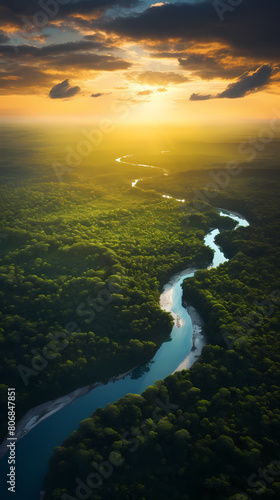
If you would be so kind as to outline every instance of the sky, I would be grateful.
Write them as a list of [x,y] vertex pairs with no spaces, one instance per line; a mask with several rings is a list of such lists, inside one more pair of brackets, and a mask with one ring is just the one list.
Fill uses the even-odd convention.
[[45,121],[60,120],[77,121],[86,119],[100,121],[109,117],[136,123],[233,123],[264,120],[272,116],[274,110],[280,110],[279,96],[280,60],[279,0],[185,0],[170,2],[155,2],[136,0],[0,0],[0,109],[2,120],[28,121],[37,119]]

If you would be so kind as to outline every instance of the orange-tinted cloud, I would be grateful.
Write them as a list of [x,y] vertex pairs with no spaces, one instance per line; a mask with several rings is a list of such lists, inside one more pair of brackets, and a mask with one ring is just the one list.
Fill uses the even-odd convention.
[[161,71],[163,72],[155,71],[145,71],[143,72],[128,74],[128,78],[132,81],[144,85],[148,85],[154,87],[160,86],[159,87],[171,85],[178,85],[189,81],[188,77],[179,73],[170,71]]

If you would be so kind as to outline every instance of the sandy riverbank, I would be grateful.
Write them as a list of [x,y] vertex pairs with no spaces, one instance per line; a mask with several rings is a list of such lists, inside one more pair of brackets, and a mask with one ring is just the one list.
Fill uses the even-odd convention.
[[163,290],[163,291],[160,296],[160,306],[164,311],[169,312],[170,312],[172,316],[175,320],[179,317],[172,310],[172,303],[173,305],[172,296],[174,288],[174,287],[179,280],[184,276],[187,278],[188,275],[195,272],[197,270],[194,268],[189,268],[179,272],[172,276],[172,277],[168,283],[164,285]]
[[180,371],[184,369],[189,369],[197,360],[200,356],[203,348],[206,343],[206,338],[204,330],[205,325],[203,320],[196,310],[196,309],[191,306],[185,302],[183,302],[183,305],[186,309],[191,319],[192,323],[193,330],[192,341],[192,348],[190,352],[186,357],[180,364],[173,373]]
[[[44,403],[35,407],[28,411],[20,421],[16,425],[16,437],[18,441],[41,422],[70,404],[78,398],[83,396],[90,392],[100,385],[105,385],[101,382],[98,382],[78,389],[65,396],[59,398],[55,400]],[[191,351],[185,359],[180,364],[173,373],[180,370],[189,368],[197,360],[201,353],[202,349],[206,342],[203,330],[203,323],[202,319],[194,308],[186,304],[183,304],[191,318],[193,329],[193,334],[192,338],[193,346]],[[194,268],[189,268],[173,275],[169,282],[164,286],[163,291],[160,296],[160,307],[171,314],[178,327],[182,319],[172,311],[172,293],[177,282],[184,276],[186,277],[197,270]],[[134,370],[136,367],[124,373],[110,379],[108,383],[114,382],[123,378]],[[0,460],[7,452],[7,443],[6,437],[0,447]]]
[[[201,317],[198,313],[195,308],[184,302],[183,305],[191,318],[193,330],[192,341],[192,348],[190,352],[173,373],[190,368],[200,356],[203,346],[206,344],[206,340],[204,332],[204,323]],[[179,280],[184,276],[188,277],[188,276],[197,270],[194,268],[189,268],[174,275],[166,285],[164,286],[162,294],[160,296],[160,307],[171,314],[175,321],[177,326],[180,326],[181,318],[172,311],[172,296],[174,287]]]
[[[29,410],[24,416],[16,425],[16,434],[17,442],[36,426],[43,421],[70,404],[78,398],[85,395],[101,385],[106,385],[101,382],[96,382],[96,383],[77,389],[69,394],[52,401],[41,404]],[[110,379],[107,383],[111,383],[123,378],[133,371],[137,367],[135,367],[125,373],[119,375]],[[7,452],[7,442],[6,437],[0,447],[0,460]]]

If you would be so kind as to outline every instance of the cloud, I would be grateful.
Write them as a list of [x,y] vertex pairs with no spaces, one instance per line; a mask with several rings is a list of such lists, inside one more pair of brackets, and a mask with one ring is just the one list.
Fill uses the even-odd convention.
[[92,40],[79,40],[81,41],[62,43],[64,44],[51,44],[40,48],[28,46],[34,56],[39,57],[50,56],[63,55],[69,53],[85,52],[89,51],[93,49],[102,50],[105,48],[100,42]]
[[25,66],[20,66],[14,63],[5,63],[5,69],[0,71],[0,88],[1,94],[12,95],[42,93],[47,92],[51,85],[53,84],[54,76],[46,73],[38,68],[36,68]]
[[67,79],[62,82],[56,85],[51,89],[49,93],[49,97],[52,99],[63,99],[70,98],[74,96],[80,92],[80,87],[76,86],[77,87],[71,87],[68,79]]
[[147,90],[143,91],[138,92],[138,94],[136,95],[141,96],[148,96],[152,94],[153,94],[153,90]]
[[[18,58],[21,59],[26,56],[36,58],[43,58],[54,57],[71,53],[79,53],[102,47],[100,43],[92,41],[83,40],[78,42],[71,42],[60,44],[54,44],[46,45],[42,47],[38,47],[34,45],[24,44],[16,46],[20,52],[20,56]],[[17,58],[18,55],[14,50],[14,47],[11,45],[0,45],[0,55],[7,56]]]
[[112,92],[106,93],[98,92],[100,93],[94,93],[90,96],[93,98],[97,98],[108,95],[112,94]]
[[[5,37],[0,37],[0,56],[2,60],[2,64],[0,70],[0,89],[4,94],[9,94],[9,81],[10,83],[10,95],[27,93],[34,94],[43,94],[49,90],[57,81],[61,81],[66,77],[62,74],[66,71],[66,74],[79,71],[81,78],[88,77],[89,72],[91,80],[104,71],[117,71],[126,70],[132,67],[132,62],[115,55],[108,53],[108,49],[102,42],[105,38],[97,36],[95,39],[83,39],[78,41],[56,44],[46,44],[42,46],[38,46],[34,44],[20,44],[15,47],[11,45],[5,44]],[[105,49],[107,52],[103,53]]]
[[[46,15],[46,16],[51,24],[53,18],[61,18],[65,19],[68,16],[89,15],[96,16],[100,16],[105,13],[108,9],[115,7],[123,8],[127,8],[135,6],[139,3],[139,0],[81,0],[73,1],[69,0],[63,4],[58,1],[56,2],[57,8],[51,7],[52,15]],[[22,16],[26,16],[27,20],[34,23],[38,16],[38,25],[44,19],[37,14],[45,11],[37,0],[30,0],[26,1],[20,0],[0,0],[1,17],[3,21],[9,20],[9,22],[14,21],[14,24],[22,28],[23,26]],[[48,2],[43,2],[47,7]]]
[[127,76],[134,82],[144,85],[147,85],[156,87],[158,86],[163,87],[161,86],[176,85],[181,84],[189,81],[189,78],[181,74],[174,72],[161,72],[149,71],[145,71],[140,73],[134,73]]
[[192,72],[192,75],[200,77],[201,79],[210,80],[218,78],[229,79],[235,78],[246,71],[246,69],[244,65],[237,64],[230,56],[230,52],[227,50],[219,50],[210,54],[206,54],[196,53],[186,54],[187,58],[178,58],[181,67]]
[[[209,81],[217,78],[227,80],[223,92],[213,96],[194,93],[190,100],[206,100],[212,98],[232,98],[243,97],[252,92],[257,92],[275,80],[269,69],[279,65],[280,41],[280,31],[278,25],[280,10],[280,0],[245,0],[238,2],[226,2],[239,4],[225,13],[224,23],[220,21],[212,0],[145,1],[141,0],[70,0],[63,5],[57,0],[58,13],[48,17],[48,28],[53,27],[46,36],[44,26],[29,33],[25,31],[23,18],[31,22],[42,9],[42,3],[37,0],[0,0],[1,23],[0,38],[0,57],[4,58],[0,70],[0,89],[7,94],[10,85],[11,93],[48,93],[55,83],[60,82],[70,75],[79,73],[79,79],[93,79],[104,72],[111,71],[126,72],[127,82],[130,87],[131,82],[143,85],[143,93],[147,87],[158,92],[166,92],[169,87],[181,85],[197,77]],[[163,71],[141,71],[141,65],[133,67],[133,48],[126,43],[129,38],[139,44],[140,63],[145,62],[147,57],[173,59],[172,64],[178,61],[179,69]],[[43,39],[47,36],[62,42],[67,37],[72,42],[51,44]],[[11,45],[13,37],[18,44],[16,49]],[[96,91],[99,98],[104,93]],[[152,94],[138,94],[144,97]]]
[[141,98],[136,98],[132,96],[127,96],[129,97],[120,98],[119,97],[118,102],[123,102],[128,103],[132,105],[136,105],[140,103],[147,103],[151,101],[149,99]]
[[17,52],[12,45],[0,45],[0,55],[21,61],[22,63],[25,58],[29,65],[36,64],[39,58],[41,64],[47,63],[51,67],[73,67],[75,66],[80,68],[96,70],[108,70],[127,69],[133,65],[130,62],[113,55],[97,54],[92,50],[103,50],[104,46],[97,41],[82,40],[78,42],[70,42],[62,44],[56,44],[46,45],[42,47],[37,47],[33,45],[17,45]]
[[110,32],[114,32],[124,37],[140,41],[148,40],[155,41],[179,40],[188,43],[203,43],[208,44],[217,43],[234,48],[235,52],[242,55],[254,57],[259,60],[265,56],[269,60],[279,60],[280,40],[280,32],[278,24],[280,9],[279,0],[248,0],[241,2],[230,12],[225,13],[225,20],[221,22],[213,4],[213,0],[202,0],[197,2],[171,3],[147,9],[143,12],[124,17],[119,17],[109,21],[101,20],[101,25]]
[[189,100],[194,101],[199,101],[208,100],[212,98],[213,97],[209,94],[207,95],[203,95],[198,93],[194,93],[190,96]]
[[257,92],[263,89],[269,82],[271,77],[274,72],[274,69],[268,65],[262,65],[258,70],[251,74],[247,72],[239,77],[237,81],[229,85],[223,92],[216,95],[217,96],[209,95],[202,95],[197,93],[193,93],[188,100],[197,101],[213,99],[229,98],[230,99],[242,98],[251,93]]
[[82,70],[93,71],[111,71],[124,70],[129,68],[133,65],[128,61],[124,60],[111,55],[100,55],[93,53],[82,53],[76,54],[66,55],[62,57],[53,59],[49,61],[50,65],[58,69],[62,68],[72,69],[76,69],[78,68]]
[[232,99],[236,98],[240,98],[253,92],[256,92],[260,90],[268,84],[273,73],[273,69],[268,65],[262,65],[255,73],[251,74],[246,73],[240,77],[238,81],[229,85],[225,91],[221,93],[216,96],[218,98],[228,98]]
[[[0,46],[0,56],[2,56],[3,62],[2,67],[6,68],[10,67],[10,76],[17,76],[20,66],[24,73],[37,69],[41,72],[52,73],[51,83],[59,78],[62,79],[61,72],[65,71],[69,72],[78,70],[86,72],[96,72],[125,70],[131,67],[132,63],[119,57],[113,55],[93,52],[96,50],[102,49],[104,47],[99,42],[90,40],[83,40],[76,42],[70,42],[62,44],[53,44],[40,47],[26,44],[17,46],[16,52],[13,46],[2,44]],[[36,90],[32,84],[32,89],[37,93],[42,93],[42,85],[38,85]],[[17,85],[18,89],[18,93],[22,93],[22,83],[19,78]]]
[[1,31],[0,32],[0,44],[4,44],[9,42],[9,38],[6,34]]

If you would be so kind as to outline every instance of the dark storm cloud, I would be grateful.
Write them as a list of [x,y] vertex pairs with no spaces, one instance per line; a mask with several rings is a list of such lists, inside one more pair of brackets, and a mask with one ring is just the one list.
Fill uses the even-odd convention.
[[245,0],[230,12],[225,14],[225,20],[221,22],[213,4],[213,0],[206,0],[195,3],[165,4],[161,6],[150,8],[139,14],[126,17],[120,17],[105,23],[103,20],[103,27],[110,31],[126,37],[138,40],[155,40],[180,39],[186,42],[209,43],[218,42],[229,45],[238,53],[245,55],[250,55],[258,59],[265,56],[272,61],[274,57],[279,61],[280,35],[279,25],[280,5],[279,0]]
[[263,65],[265,66],[260,67],[256,72],[251,75],[247,74],[242,75],[237,82],[230,84],[225,91],[217,95],[217,98],[229,98],[231,99],[243,97],[248,94],[254,92],[258,91],[268,84],[273,73],[273,69],[267,65]]
[[49,97],[52,99],[64,99],[73,97],[80,92],[80,87],[76,86],[75,87],[71,87],[67,78],[66,80],[56,85],[51,89],[49,93]]

